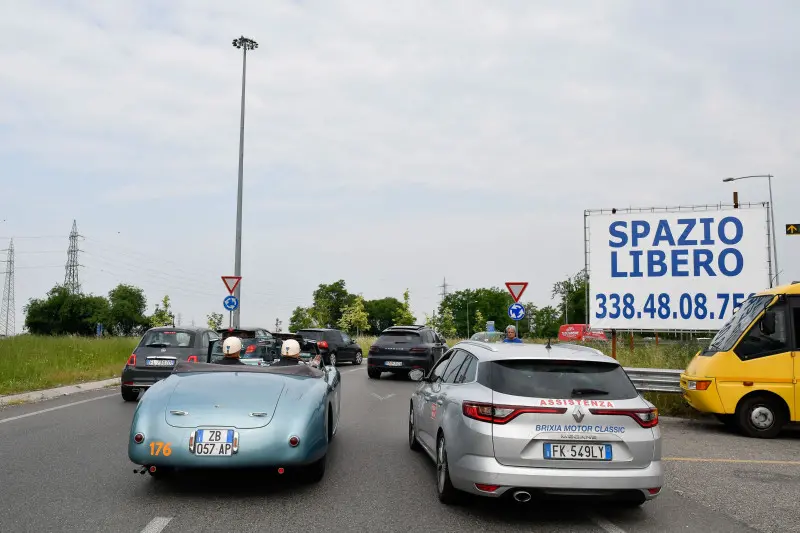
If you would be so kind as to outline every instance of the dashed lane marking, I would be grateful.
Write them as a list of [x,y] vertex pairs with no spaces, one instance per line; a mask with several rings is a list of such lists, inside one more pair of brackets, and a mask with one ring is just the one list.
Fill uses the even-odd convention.
[[697,462],[720,463],[751,464],[768,464],[794,466],[800,466],[800,461],[778,460],[735,459],[715,458],[678,457],[677,457],[665,457],[661,459],[665,461],[684,462]]
[[594,514],[588,516],[593,523],[602,529],[607,533],[627,533],[623,529],[609,521],[601,516]]
[[6,423],[25,418],[61,409],[77,405],[95,401],[116,396],[119,394],[111,394],[88,399],[70,403],[33,412],[8,418],[0,419],[0,424]]
[[172,517],[155,517],[149,522],[141,532],[142,533],[160,533],[169,523],[172,519]]

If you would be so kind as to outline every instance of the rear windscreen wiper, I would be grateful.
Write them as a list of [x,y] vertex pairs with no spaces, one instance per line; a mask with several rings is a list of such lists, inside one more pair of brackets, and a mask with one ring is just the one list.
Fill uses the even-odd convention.
[[146,347],[160,347],[165,348],[170,346],[169,344],[163,343],[150,343],[152,344],[147,344]]
[[574,397],[576,395],[591,394],[604,395],[608,394],[608,391],[598,389],[590,388],[574,388],[571,393]]

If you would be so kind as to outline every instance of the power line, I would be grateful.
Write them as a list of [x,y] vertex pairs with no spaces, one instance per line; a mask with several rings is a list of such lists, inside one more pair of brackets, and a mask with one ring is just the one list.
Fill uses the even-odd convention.
[[15,325],[15,302],[14,279],[14,245],[12,239],[9,245],[6,266],[2,303],[0,305],[0,325],[3,329],[3,336],[7,337],[14,335]]

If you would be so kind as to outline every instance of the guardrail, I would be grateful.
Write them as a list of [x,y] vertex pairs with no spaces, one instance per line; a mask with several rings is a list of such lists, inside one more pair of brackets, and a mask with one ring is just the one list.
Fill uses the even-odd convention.
[[644,392],[654,392],[678,394],[682,393],[680,386],[680,375],[684,370],[668,369],[638,368],[624,368],[637,390]]

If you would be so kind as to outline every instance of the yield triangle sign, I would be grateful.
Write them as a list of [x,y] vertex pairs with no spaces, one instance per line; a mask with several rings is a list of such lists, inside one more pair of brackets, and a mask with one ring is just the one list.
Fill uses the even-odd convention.
[[222,276],[222,279],[227,289],[232,296],[236,288],[241,280],[241,276]]
[[512,296],[515,302],[518,302],[528,285],[528,282],[506,282],[505,284],[507,288]]

